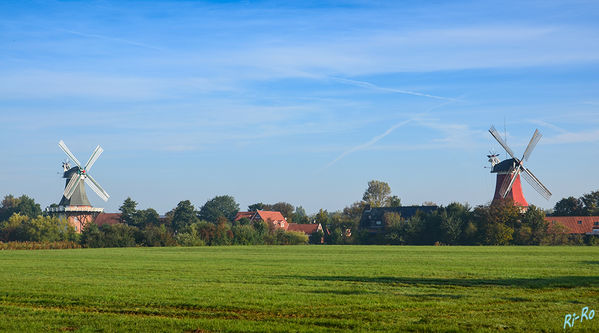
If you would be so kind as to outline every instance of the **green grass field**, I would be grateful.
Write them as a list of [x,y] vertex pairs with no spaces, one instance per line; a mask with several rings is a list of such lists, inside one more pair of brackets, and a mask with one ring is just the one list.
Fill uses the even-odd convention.
[[[368,246],[246,246],[242,247],[148,248],[0,251],[0,331],[232,331],[236,332],[267,331],[492,331],[504,330],[527,331],[563,331],[564,316],[587,306],[599,312],[599,247],[448,247]],[[576,323],[565,331],[599,331],[599,315],[594,319]]]

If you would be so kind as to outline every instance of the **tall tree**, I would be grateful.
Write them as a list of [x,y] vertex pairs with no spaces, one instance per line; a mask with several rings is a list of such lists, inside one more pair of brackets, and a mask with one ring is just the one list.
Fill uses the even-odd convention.
[[281,212],[282,215],[286,218],[292,218],[293,210],[294,212],[295,207],[289,203],[285,202],[278,202],[272,205],[272,210]]
[[136,217],[137,213],[136,206],[137,206],[137,202],[133,200],[129,197],[127,197],[122,204],[119,209],[121,213],[121,217],[120,218],[122,223],[125,223],[131,225],[137,225],[135,217]]
[[9,219],[14,213],[18,213],[31,218],[35,218],[43,214],[40,205],[36,203],[34,199],[27,196],[28,195],[23,195],[17,198],[11,195],[6,195],[1,203],[0,210],[0,221],[4,221]]
[[447,206],[442,214],[441,229],[444,234],[443,240],[448,244],[458,244],[466,225],[469,216],[470,206],[454,202]]
[[587,216],[595,215],[599,215],[599,191],[594,191],[584,195],[579,199],[584,203],[584,215],[589,215]]
[[363,197],[363,201],[367,202],[372,207],[381,207],[387,205],[391,190],[390,186],[385,182],[380,181],[376,180],[368,181],[368,187],[364,193]]
[[254,211],[261,210],[265,210],[265,208],[267,205],[261,202],[260,202],[248,206],[248,211]]
[[176,231],[181,230],[187,226],[193,223],[197,222],[197,218],[195,208],[188,199],[183,201],[179,202],[173,213],[172,221],[173,229]]
[[547,237],[548,233],[549,224],[546,220],[544,211],[533,205],[530,205],[524,214],[522,215],[521,222],[515,230],[515,239],[517,244],[526,245],[539,245],[543,243]]
[[385,235],[384,237],[389,244],[396,245],[405,244],[406,240],[406,234],[405,230],[406,228],[406,224],[403,220],[400,214],[396,212],[388,212],[384,214],[383,218],[385,225]]
[[141,228],[145,227],[150,225],[157,226],[160,224],[160,217],[156,210],[152,208],[148,208],[144,210],[138,210],[136,214],[134,219],[136,224],[135,225]]
[[555,205],[553,214],[556,216],[576,216],[583,215],[584,206],[583,201],[572,196],[571,197],[560,199]]
[[480,206],[475,209],[474,214],[479,224],[479,229],[481,233],[483,244],[490,245],[508,245],[512,240],[515,227],[520,217],[520,208],[514,205],[512,200],[501,200],[490,206]]
[[35,218],[43,214],[40,205],[36,203],[34,199],[29,197],[25,195],[18,198],[19,202],[17,206],[17,211],[22,214],[30,217],[31,218]]
[[391,207],[401,207],[401,200],[398,196],[394,195],[388,198],[388,206]]
[[354,221],[358,221],[360,220],[366,203],[363,201],[357,201],[343,209],[343,214],[348,218]]
[[234,219],[236,214],[239,210],[239,205],[232,196],[226,195],[221,196],[217,196],[212,199],[208,200],[200,210],[199,215],[200,219],[215,223],[219,222],[218,221],[219,217],[223,217],[230,221]]
[[295,207],[295,211],[292,216],[292,221],[295,223],[305,224],[310,223],[310,221],[305,211],[302,206]]
[[318,213],[317,213],[315,217],[316,223],[320,223],[323,227],[324,229],[329,222],[329,215],[327,211],[327,210],[320,209]]

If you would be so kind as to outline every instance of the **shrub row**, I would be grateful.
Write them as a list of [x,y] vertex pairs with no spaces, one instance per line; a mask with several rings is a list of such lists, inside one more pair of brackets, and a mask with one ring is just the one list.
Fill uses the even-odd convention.
[[59,249],[74,249],[83,247],[79,243],[71,241],[40,242],[24,241],[12,241],[10,242],[0,242],[0,250],[36,250]]

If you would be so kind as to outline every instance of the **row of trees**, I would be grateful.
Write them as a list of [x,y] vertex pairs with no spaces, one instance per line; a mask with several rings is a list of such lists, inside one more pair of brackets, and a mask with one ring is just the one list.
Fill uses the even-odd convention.
[[252,224],[232,224],[223,222],[216,224],[205,221],[200,221],[191,224],[182,229],[178,233],[174,233],[165,223],[158,226],[148,225],[142,229],[125,224],[105,225],[99,227],[92,223],[82,231],[80,242],[84,247],[99,247],[162,246],[189,246],[220,245],[299,245],[308,243],[308,236],[298,232],[287,232],[283,230],[269,228],[267,224],[263,222]]
[[[358,236],[358,243],[407,244],[421,245],[434,244],[463,245],[554,245],[569,244],[570,240],[562,225],[553,225],[546,221],[544,211],[534,206],[530,206],[523,214],[511,201],[506,201],[488,206],[479,206],[473,209],[466,205],[454,203],[427,214],[417,214],[409,219],[405,220],[397,213],[389,213],[384,215],[384,232],[374,235],[362,232]],[[592,237],[587,241],[595,241]]]
[[9,219],[0,223],[0,242],[39,242],[43,243],[68,242],[74,242],[86,247],[119,247],[142,246],[169,246],[232,245],[258,245],[262,244],[279,245],[295,245],[308,243],[308,236],[300,232],[287,232],[281,229],[275,229],[260,220],[252,223],[242,221],[233,225],[225,221],[214,223],[201,220],[190,224],[175,232],[167,223],[147,224],[142,228],[124,223],[112,225],[105,224],[100,227],[93,223],[86,226],[81,234],[76,233],[75,229],[64,220],[53,217],[40,215],[34,218],[15,212]]
[[[221,222],[232,222],[239,211],[239,205],[232,196],[224,195],[217,196],[207,201],[200,209],[196,209],[192,203],[188,200],[181,201],[175,208],[165,214],[166,220],[174,231],[178,231],[194,223],[201,221],[205,221],[217,224]],[[121,219],[123,223],[141,228],[147,225],[158,225],[160,221],[159,215],[154,209],[150,208],[143,210],[137,210],[137,203],[130,198],[127,198],[119,209],[121,213]],[[310,218],[301,206],[295,207],[289,203],[283,202],[272,204],[257,203],[249,206],[248,211],[264,210],[279,211],[286,217],[288,222],[301,223],[310,223]]]
[[558,216],[595,216],[599,215],[599,191],[593,191],[578,198],[571,196],[567,198],[564,198],[557,202],[551,215]]
[[[162,218],[153,208],[138,210],[136,202],[130,198],[126,199],[120,208],[122,224],[98,226],[91,223],[80,236],[64,221],[43,215],[39,204],[27,196],[15,197],[8,194],[0,204],[0,241],[76,241],[87,247],[120,246],[222,245],[237,244],[300,244],[308,242],[319,243],[323,236],[326,244],[433,244],[438,243],[456,245],[525,245],[578,243],[594,243],[595,237],[568,237],[561,225],[552,225],[545,220],[545,212],[532,205],[524,214],[509,202],[472,208],[467,205],[454,203],[427,214],[419,213],[408,219],[392,212],[385,215],[381,232],[373,233],[358,229],[364,206],[379,207],[399,207],[402,203],[397,196],[391,195],[391,189],[387,183],[374,180],[369,182],[361,201],[356,202],[340,211],[330,213],[322,209],[314,215],[307,215],[304,209],[284,202],[272,204],[256,203],[249,206],[247,210],[273,210],[281,212],[289,222],[302,223],[320,223],[326,231],[322,234],[314,234],[310,240],[302,233],[287,232],[269,227],[268,223],[244,221],[232,222],[240,207],[231,196],[226,195],[213,197],[197,210],[189,200],[182,201]],[[599,191],[583,195],[580,199],[564,198],[558,202],[554,210],[554,215],[580,215],[599,214]]]
[[231,245],[274,244],[288,245],[293,244],[307,244],[310,238],[303,233],[275,229],[270,225],[261,221],[251,222],[247,220],[231,223],[240,207],[231,196],[218,196],[208,201],[197,211],[189,200],[182,201],[162,219],[153,208],[138,210],[136,202],[130,198],[126,199],[120,208],[121,214],[121,223],[114,225],[104,225],[100,227],[93,223],[86,226],[81,234],[76,233],[75,229],[64,220],[42,214],[40,205],[27,196],[16,197],[9,195],[4,198],[0,207],[0,242],[76,242],[86,247],[166,246]]

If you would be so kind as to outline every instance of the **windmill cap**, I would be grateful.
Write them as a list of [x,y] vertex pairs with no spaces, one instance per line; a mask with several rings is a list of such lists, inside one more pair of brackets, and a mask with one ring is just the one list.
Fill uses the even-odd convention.
[[502,161],[494,166],[492,170],[491,169],[491,173],[508,172],[509,172],[516,162],[513,158],[511,158]]

